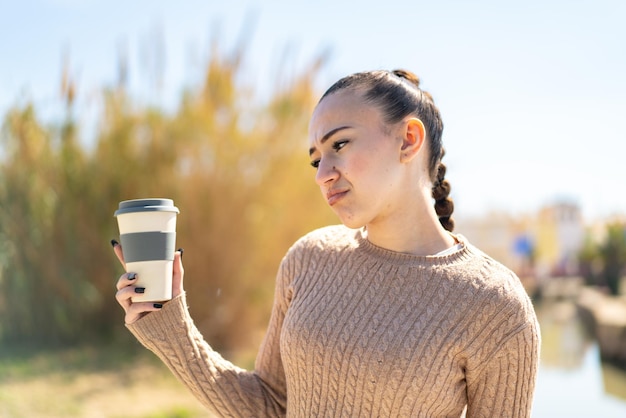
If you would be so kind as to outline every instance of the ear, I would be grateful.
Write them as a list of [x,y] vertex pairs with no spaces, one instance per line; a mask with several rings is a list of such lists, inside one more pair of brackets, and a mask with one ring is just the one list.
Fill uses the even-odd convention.
[[425,141],[425,128],[423,122],[417,118],[411,118],[407,120],[403,126],[401,153],[401,162],[408,162],[414,158],[422,147]]

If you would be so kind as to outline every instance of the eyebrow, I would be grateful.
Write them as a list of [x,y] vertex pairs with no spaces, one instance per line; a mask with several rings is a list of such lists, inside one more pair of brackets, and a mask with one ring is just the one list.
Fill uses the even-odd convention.
[[[333,129],[326,133],[320,140],[320,144],[323,145],[327,140],[338,132],[342,130],[351,128],[351,126],[342,126]],[[311,147],[309,150],[309,155],[311,155],[316,151],[316,147]]]

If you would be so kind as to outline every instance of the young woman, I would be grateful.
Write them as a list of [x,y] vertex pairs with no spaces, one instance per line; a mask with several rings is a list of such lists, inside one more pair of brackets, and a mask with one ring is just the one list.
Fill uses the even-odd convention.
[[[117,299],[126,312],[125,323],[138,340],[162,359],[174,373],[208,408],[223,416],[257,417],[274,416],[307,417],[337,416],[358,417],[460,417],[465,409],[468,417],[530,417],[541,338],[533,307],[516,275],[471,245],[462,235],[453,235],[452,206],[443,163],[442,121],[430,95],[419,88],[419,79],[407,71],[375,71],[354,74],[338,81],[322,97],[313,114],[309,129],[309,152],[322,195],[344,224],[314,231],[297,241],[285,256],[278,270],[272,316],[253,371],[246,371],[225,360],[206,343],[190,319],[185,300],[181,254],[175,254],[173,299],[165,304],[132,303],[135,274],[122,274],[117,285]],[[115,252],[123,264],[122,248],[114,241]]]

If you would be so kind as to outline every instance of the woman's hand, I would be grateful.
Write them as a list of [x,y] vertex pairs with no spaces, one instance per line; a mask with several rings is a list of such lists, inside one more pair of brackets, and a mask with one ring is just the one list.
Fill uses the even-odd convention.
[[[148,302],[139,302],[133,303],[131,298],[138,293],[134,290],[138,287],[135,286],[137,275],[132,272],[127,272],[118,279],[116,286],[117,288],[116,299],[125,311],[125,324],[131,324],[147,314],[147,313],[161,309],[162,305],[158,303]],[[182,256],[183,250],[181,249],[175,252],[173,263],[172,292],[172,299],[183,293],[183,283],[184,269],[182,263]],[[113,242],[113,249],[118,259],[126,271],[124,258],[121,245],[117,242]]]

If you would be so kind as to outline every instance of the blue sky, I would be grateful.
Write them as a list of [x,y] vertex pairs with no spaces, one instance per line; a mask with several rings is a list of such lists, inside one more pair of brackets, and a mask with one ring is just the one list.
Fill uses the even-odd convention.
[[[526,214],[562,198],[579,203],[587,220],[626,213],[626,129],[626,24],[626,2],[618,0],[435,1],[399,0],[394,2],[321,0],[315,2],[279,1],[169,1],[34,0],[0,1],[0,113],[17,103],[32,99],[44,117],[54,119],[59,113],[59,83],[64,53],[69,57],[70,69],[78,84],[80,116],[86,121],[97,106],[99,90],[116,82],[119,50],[125,50],[129,61],[129,86],[136,99],[174,108],[182,88],[198,82],[213,38],[226,50],[233,47],[244,31],[250,33],[247,74],[260,90],[275,82],[276,73],[291,74],[325,51],[330,55],[319,80],[320,90],[347,73],[368,69],[406,67],[419,75],[441,109],[445,126],[446,160],[459,215],[480,215],[495,210]],[[150,62],[164,62],[160,89],[155,84]],[[154,46],[161,42],[163,53],[155,54]]]

